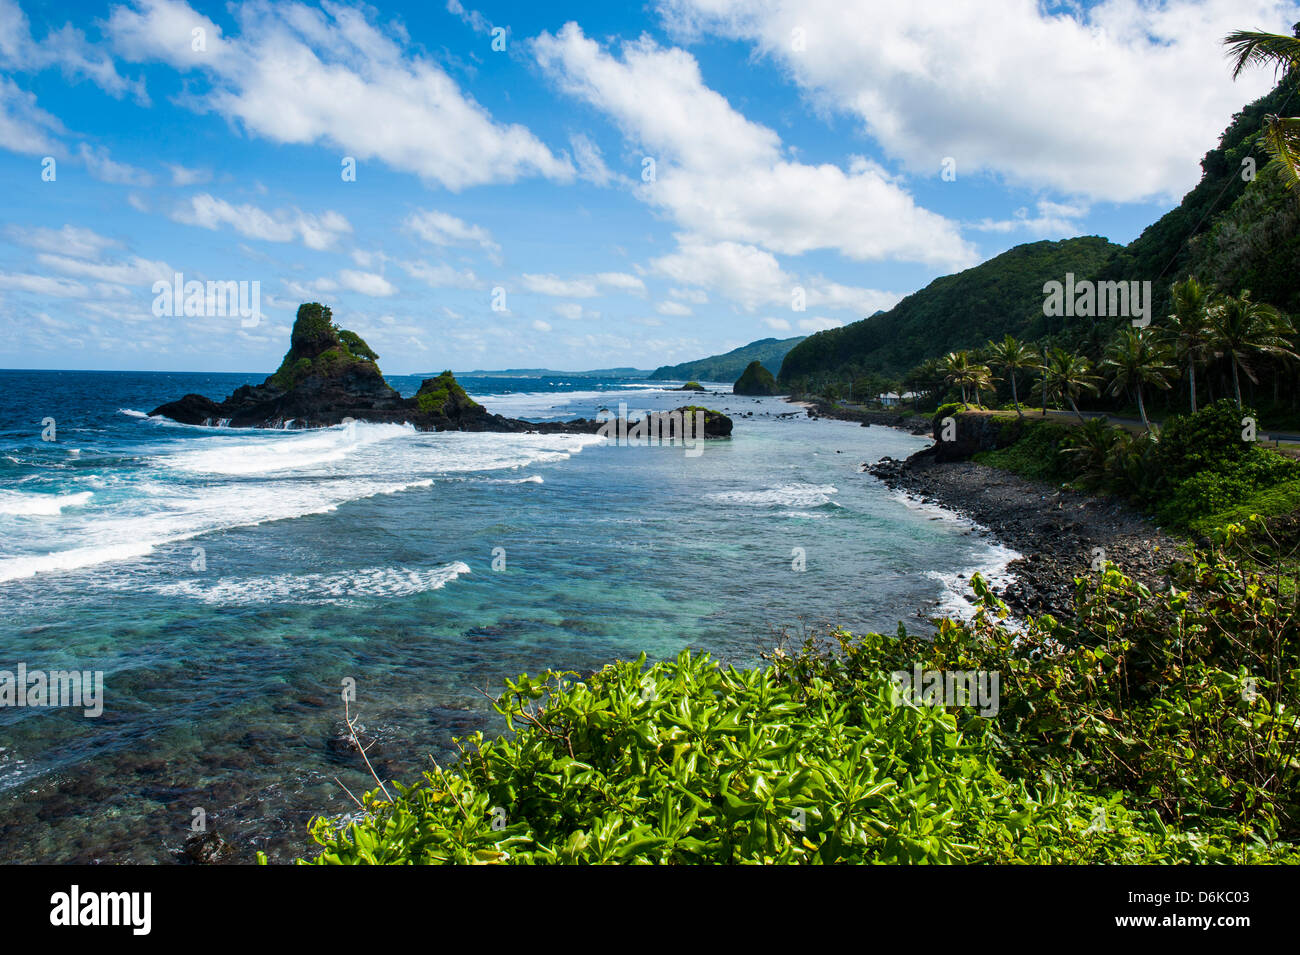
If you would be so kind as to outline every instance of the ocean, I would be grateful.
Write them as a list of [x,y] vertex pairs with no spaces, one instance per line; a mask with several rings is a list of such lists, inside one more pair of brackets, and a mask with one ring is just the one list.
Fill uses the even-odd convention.
[[[644,652],[654,661],[697,647],[735,665],[755,664],[774,643],[839,626],[854,630],[928,629],[927,614],[962,611],[964,582],[974,569],[996,574],[1013,555],[963,520],[892,493],[860,468],[886,455],[902,458],[929,442],[901,431],[809,417],[781,399],[669,393],[663,383],[617,379],[461,379],[468,392],[493,412],[534,420],[656,411],[699,402],[733,416],[734,437],[688,449],[613,445],[592,435],[425,434],[404,426],[357,424],[313,431],[260,431],[189,427],[147,418],[147,410],[192,391],[218,398],[264,375],[0,371],[0,670],[103,672],[103,713],[90,717],[77,708],[0,706],[0,862],[172,862],[199,817],[237,847],[239,860],[263,849],[274,862],[310,853],[305,826],[314,815],[343,815],[373,782],[356,756],[332,744],[342,728],[341,687],[356,686],[352,712],[376,743],[369,756],[380,776],[405,780],[454,755],[453,738],[503,729],[486,699],[512,676],[552,669],[585,672]],[[415,393],[418,377],[389,377],[403,395]]]

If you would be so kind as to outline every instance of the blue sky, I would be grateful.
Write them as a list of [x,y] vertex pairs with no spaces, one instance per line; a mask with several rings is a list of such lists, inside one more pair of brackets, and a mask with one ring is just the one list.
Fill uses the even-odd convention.
[[[638,8],[609,3],[219,4],[156,0],[58,5],[0,0],[0,328],[0,367],[271,371],[284,351],[297,303],[318,299],[374,346],[389,374],[510,367],[651,367],[713,354],[761,337],[803,334],[870,315],[939,276],[973,265],[1022,242],[1096,233],[1126,243],[1178,200],[1199,176],[1199,160],[1235,111],[1272,84],[1265,72],[1231,81],[1218,41],[1233,28],[1290,29],[1300,5],[1262,0],[1118,0],[1097,4],[935,1],[920,6],[873,0],[654,0]],[[261,318],[253,328],[231,315],[155,315],[155,281],[259,282]],[[356,160],[355,182],[341,176],[345,157]]]

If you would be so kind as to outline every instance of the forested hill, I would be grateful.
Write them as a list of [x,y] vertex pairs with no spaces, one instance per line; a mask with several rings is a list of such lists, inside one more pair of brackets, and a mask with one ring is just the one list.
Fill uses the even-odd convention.
[[1031,340],[1049,332],[1043,313],[1043,284],[1051,278],[1063,282],[1068,272],[1080,278],[1094,275],[1122,248],[1096,235],[1058,241],[1044,241],[1017,246],[979,266],[938,279],[899,302],[893,309],[858,322],[812,335],[789,352],[779,374],[782,383],[852,368],[897,376],[927,358],[955,349],[974,348],[1008,333]]
[[1281,186],[1271,174],[1248,180],[1245,159],[1253,159],[1255,169],[1261,173],[1269,159],[1256,141],[1266,115],[1271,113],[1289,116],[1300,115],[1300,95],[1281,85],[1235,114],[1215,147],[1202,158],[1202,178],[1179,205],[1148,227],[1104,268],[1099,279],[1152,279],[1158,316],[1168,312],[1169,285],[1190,273],[1232,294],[1249,287],[1256,298],[1288,309],[1299,306],[1300,283],[1296,283],[1296,204],[1277,202]]
[[723,354],[670,366],[661,366],[650,375],[651,380],[689,380],[723,382],[734,382],[752,361],[758,361],[775,375],[780,371],[783,359],[790,350],[804,340],[803,336],[781,340],[770,338],[758,340]]
[[[825,376],[872,372],[898,378],[923,361],[959,349],[974,348],[1010,333],[1031,343],[1050,334],[1054,342],[1091,354],[1113,332],[1114,320],[1048,324],[1042,313],[1044,283],[1073,272],[1077,279],[1153,282],[1154,318],[1158,321],[1169,311],[1169,286],[1191,273],[1222,292],[1236,294],[1250,288],[1256,301],[1268,302],[1291,312],[1300,309],[1300,204],[1284,200],[1282,184],[1264,170],[1268,158],[1255,141],[1266,114],[1300,115],[1300,95],[1280,86],[1236,113],[1215,146],[1202,158],[1202,179],[1181,201],[1125,248],[1097,236],[1018,246],[970,270],[939,279],[905,299],[888,312],[811,336],[789,353],[778,377],[784,386]],[[1251,157],[1258,174],[1253,181],[1243,174]]]

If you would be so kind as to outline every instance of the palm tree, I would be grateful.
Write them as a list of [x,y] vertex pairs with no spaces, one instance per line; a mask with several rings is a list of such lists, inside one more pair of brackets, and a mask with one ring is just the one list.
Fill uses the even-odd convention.
[[1130,390],[1136,393],[1141,419],[1146,430],[1150,432],[1150,424],[1146,413],[1143,394],[1143,384],[1151,384],[1159,388],[1170,388],[1169,375],[1176,370],[1167,363],[1168,353],[1151,330],[1129,326],[1121,329],[1107,350],[1102,365],[1111,371],[1113,378],[1109,391],[1113,396]]
[[992,365],[1005,370],[1011,385],[1014,405],[1018,415],[1023,416],[1018,397],[1016,374],[1018,370],[1031,370],[1040,367],[1040,363],[1035,352],[1027,345],[1021,342],[1009,333],[1001,342],[990,341],[986,347]]
[[1257,357],[1263,355],[1299,358],[1291,348],[1289,337],[1296,332],[1288,318],[1271,305],[1250,301],[1250,292],[1246,290],[1236,297],[1226,296],[1209,310],[1211,346],[1216,357],[1227,358],[1231,363],[1234,394],[1238,408],[1242,407],[1239,372],[1244,372],[1253,383],[1258,381],[1252,366]]
[[1068,352],[1058,347],[1052,349],[1048,356],[1043,379],[1036,387],[1044,390],[1044,399],[1050,394],[1054,399],[1065,398],[1082,424],[1085,420],[1077,406],[1077,397],[1084,392],[1099,394],[1099,379],[1092,371],[1091,363],[1086,357]]
[[1094,490],[1102,485],[1107,478],[1109,463],[1122,432],[1110,425],[1105,417],[1089,419],[1081,428],[1071,429],[1071,433],[1062,442],[1059,453],[1070,457],[1080,478],[1086,486]]
[[1167,317],[1166,336],[1178,363],[1185,364],[1188,371],[1191,413],[1196,414],[1197,407],[1196,368],[1207,358],[1209,347],[1209,308],[1215,303],[1215,296],[1192,275],[1183,282],[1174,284],[1171,289],[1174,312]]
[[[1236,31],[1224,39],[1229,55],[1234,61],[1232,74],[1235,81],[1249,65],[1271,66],[1286,79],[1293,78],[1300,65],[1300,24],[1295,24],[1293,36],[1252,31]],[[1300,117],[1283,117],[1270,113],[1265,118],[1260,138],[1275,167],[1292,189],[1300,189]]]
[[988,387],[990,377],[988,369],[974,361],[969,351],[963,350],[949,353],[941,360],[945,383],[956,384],[960,387],[963,405],[968,402],[968,387],[974,386],[977,390],[982,385]]
[[968,381],[975,393],[977,406],[983,408],[981,390],[993,390],[994,383],[997,379],[993,376],[989,367],[984,364],[971,364],[968,373]]

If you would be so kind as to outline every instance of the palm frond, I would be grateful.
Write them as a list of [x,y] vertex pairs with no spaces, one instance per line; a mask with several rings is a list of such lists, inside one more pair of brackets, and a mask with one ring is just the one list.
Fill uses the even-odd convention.
[[1290,36],[1254,31],[1235,31],[1223,40],[1228,49],[1227,55],[1234,61],[1232,75],[1235,80],[1250,65],[1271,66],[1284,73],[1300,64],[1300,39]]

